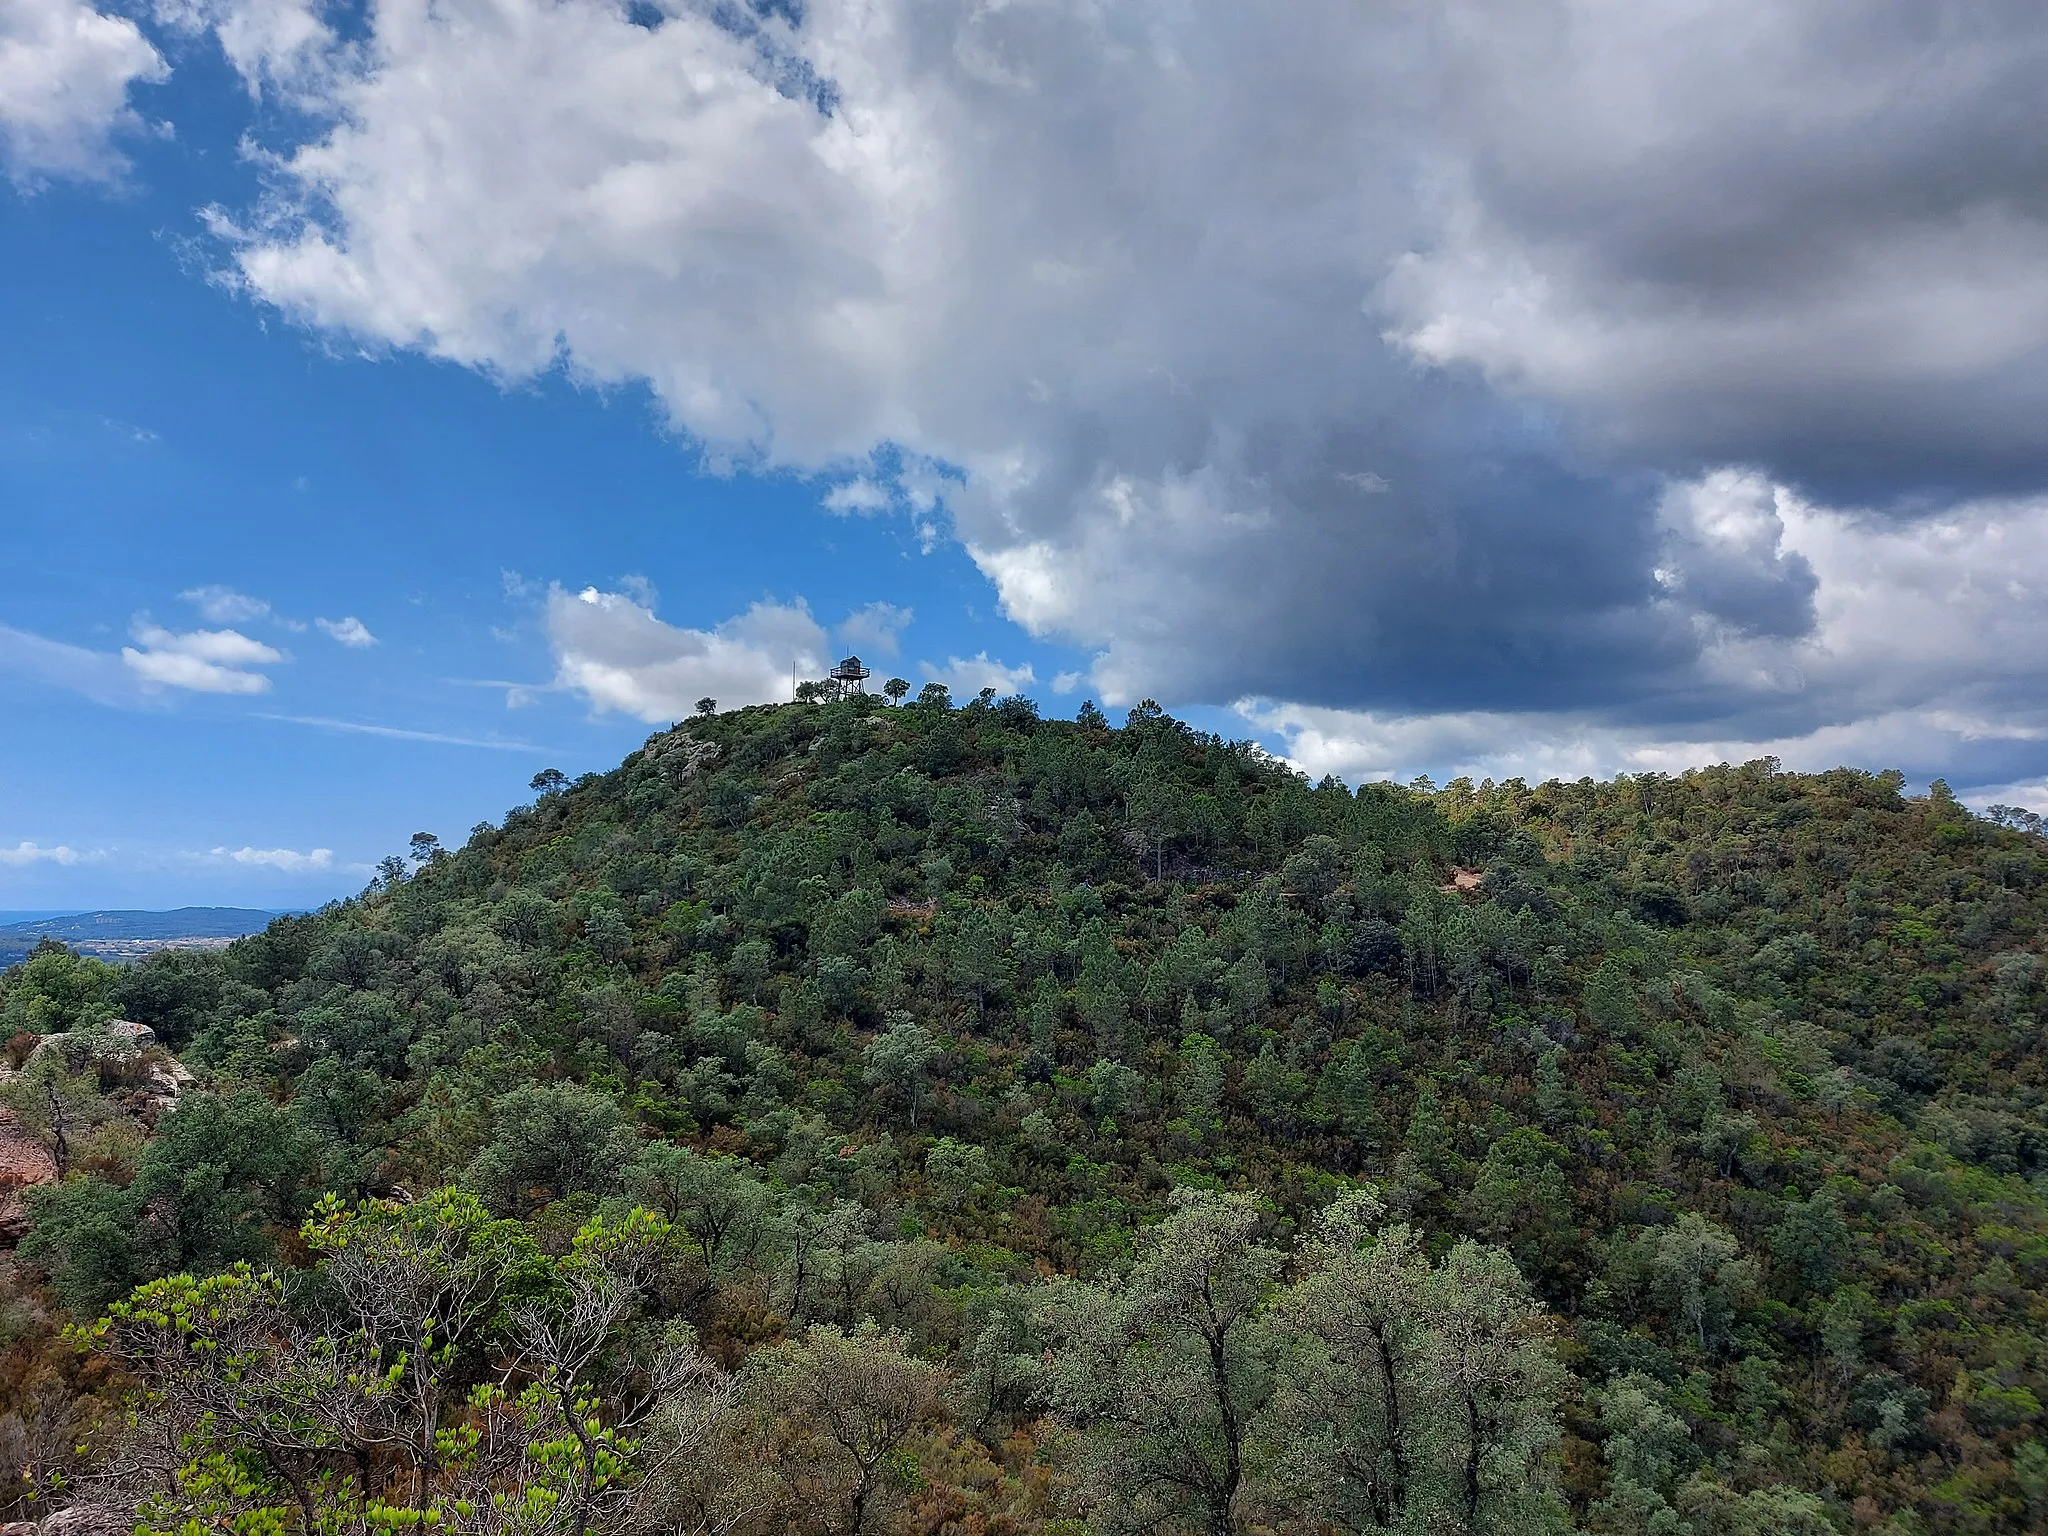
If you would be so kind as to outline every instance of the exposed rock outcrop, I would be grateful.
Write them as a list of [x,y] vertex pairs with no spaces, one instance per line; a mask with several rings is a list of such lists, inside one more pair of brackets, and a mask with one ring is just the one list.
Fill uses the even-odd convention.
[[11,1242],[18,1239],[26,1226],[26,1193],[29,1188],[55,1181],[59,1175],[53,1156],[9,1113],[0,1109],[0,1242]]
[[148,1125],[177,1103],[184,1090],[195,1080],[192,1072],[160,1045],[151,1027],[135,1021],[116,1019],[84,1031],[54,1033],[43,1038],[28,1059],[32,1062],[45,1052],[60,1051],[75,1070],[89,1063],[113,1067],[126,1081],[109,1093]]

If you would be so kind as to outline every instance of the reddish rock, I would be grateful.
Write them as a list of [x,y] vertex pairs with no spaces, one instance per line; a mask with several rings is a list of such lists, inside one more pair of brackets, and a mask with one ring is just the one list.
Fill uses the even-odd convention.
[[0,1243],[11,1243],[19,1238],[26,1226],[26,1190],[34,1186],[55,1182],[59,1174],[51,1154],[26,1131],[11,1113],[0,1109]]

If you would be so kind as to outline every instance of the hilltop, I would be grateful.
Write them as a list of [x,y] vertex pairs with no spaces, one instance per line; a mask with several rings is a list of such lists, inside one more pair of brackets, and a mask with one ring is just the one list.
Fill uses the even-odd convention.
[[[2041,1022],[2048,843],[1880,772],[1785,773],[1772,761],[1595,783],[1322,784],[1144,706],[1125,723],[1042,721],[1027,700],[952,702],[931,690],[898,709],[867,699],[728,711],[657,734],[613,772],[563,783],[452,849],[424,837],[357,900],[276,922],[220,952],[172,952],[118,971],[47,948],[0,981],[9,1032],[78,1032],[110,1016],[145,1024],[201,1078],[153,1127],[79,1098],[65,1179],[32,1192],[3,1386],[69,1442],[123,1390],[57,1348],[48,1306],[87,1318],[152,1277],[341,1263],[339,1233],[415,1211],[571,1268],[613,1244],[636,1203],[673,1222],[694,1256],[688,1282],[632,1269],[646,1327],[679,1321],[782,1437],[727,1419],[725,1460],[774,1470],[769,1491],[713,1490],[768,1530],[843,1519],[877,1531],[1120,1529],[1103,1466],[1180,1468],[1125,1500],[1162,1529],[1372,1527],[1440,1508],[1453,1529],[2027,1531],[2048,1516],[2048,1077]],[[1420,1360],[1441,1360],[1473,1295],[1497,1296],[1488,1428],[1459,1429],[1413,1377],[1418,1426],[1338,1425],[1378,1447],[1371,1465],[1305,1461],[1302,1386],[1337,1368],[1313,1308],[1353,1253],[1391,1255],[1415,1232],[1405,1323]],[[885,1453],[864,1470],[803,1438],[793,1380],[853,1391],[830,1332],[873,1326],[860,1391],[909,1406]],[[1169,1326],[1189,1264],[1244,1288],[1248,1341],[1215,1381]],[[1131,1420],[1100,1385],[1145,1380],[1195,1426]],[[297,1230],[321,1192],[384,1204]],[[444,1185],[472,1191],[474,1210],[421,1199]]]

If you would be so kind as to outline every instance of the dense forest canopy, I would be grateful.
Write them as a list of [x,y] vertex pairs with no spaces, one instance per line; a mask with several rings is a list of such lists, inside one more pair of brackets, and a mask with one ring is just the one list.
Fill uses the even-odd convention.
[[1773,761],[1595,783],[1312,784],[1251,746],[1200,734],[1147,705],[1120,727],[932,689],[895,707],[867,698],[701,714],[599,776],[541,776],[539,797],[451,851],[424,833],[360,897],[233,944],[115,969],[49,944],[0,979],[11,1115],[51,1164],[27,1195],[6,1288],[0,1492],[26,1517],[81,1502],[164,1531],[1188,1531],[2015,1532],[2048,1528],[2048,1114],[2041,1021],[2048,842],[1882,773],[1786,774]]

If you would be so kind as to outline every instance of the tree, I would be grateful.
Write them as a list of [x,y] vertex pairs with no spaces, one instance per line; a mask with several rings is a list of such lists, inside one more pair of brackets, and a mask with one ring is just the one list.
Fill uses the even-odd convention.
[[1048,1386],[1057,1412],[1085,1433],[1079,1474],[1098,1527],[1108,1533],[1150,1531],[1170,1524],[1224,1536],[1238,1530],[1238,1504],[1246,1473],[1246,1437],[1271,1381],[1256,1317],[1279,1273],[1285,1257],[1261,1239],[1270,1217],[1252,1197],[1178,1191],[1171,1215],[1139,1236],[1137,1259],[1125,1275],[1099,1286],[1067,1281],[1051,1288],[1044,1317],[1057,1343]]
[[32,1191],[22,1254],[50,1267],[53,1285],[76,1312],[92,1311],[146,1276],[215,1268],[270,1257],[273,1229],[296,1222],[307,1208],[318,1171],[318,1142],[297,1114],[273,1105],[259,1093],[245,1091],[231,1095],[191,1094],[162,1119],[138,1158],[133,1182],[123,1189],[94,1173]]
[[113,997],[118,979],[117,969],[100,961],[80,956],[61,943],[47,937],[41,940],[25,962],[8,974],[4,997],[0,997],[0,1019],[11,1033],[53,1034],[113,1018]]
[[866,1081],[895,1088],[907,1097],[910,1123],[914,1128],[930,1062],[939,1054],[940,1047],[932,1033],[907,1012],[891,1013],[885,1028],[864,1050]]
[[810,948],[817,956],[856,958],[866,953],[880,927],[886,907],[880,895],[869,887],[856,887],[843,893],[822,911],[811,926]]
[[1659,1286],[1672,1310],[1682,1319],[1702,1353],[1707,1350],[1711,1335],[1722,1331],[1732,1318],[1735,1300],[1756,1282],[1756,1265],[1742,1258],[1736,1237],[1695,1212],[1685,1212],[1672,1226],[1658,1228],[1648,1241]]
[[714,697],[706,696],[698,699],[695,704],[695,713],[700,717],[708,717],[713,715],[717,712],[718,702]]
[[1852,1247],[1839,1193],[1832,1187],[1823,1187],[1808,1202],[1788,1201],[1782,1216],[1769,1235],[1769,1242],[1780,1272],[1805,1291],[1822,1295],[1833,1289],[1837,1275]]
[[907,680],[900,677],[891,677],[883,686],[883,692],[893,704],[900,704],[901,700],[909,693],[911,685]]
[[1057,1344],[1048,1384],[1056,1410],[1084,1433],[1081,1473],[1098,1526],[1110,1532],[1171,1528],[1228,1536],[1260,1521],[1286,1528],[1354,1531],[1563,1532],[1567,1521],[1547,1464],[1559,1433],[1555,1409],[1565,1378],[1541,1311],[1506,1255],[1465,1242],[1433,1266],[1411,1228],[1370,1229],[1377,1202],[1352,1194],[1330,1206],[1296,1256],[1300,1278],[1280,1285],[1285,1256],[1262,1239],[1267,1214],[1249,1197],[1177,1192],[1173,1214],[1143,1235],[1129,1274],[1101,1285],[1055,1284],[1045,1314]]
[[1461,1243],[1439,1267],[1431,1265],[1416,1234],[1404,1225],[1371,1232],[1372,1201],[1353,1195],[1326,1210],[1303,1257],[1303,1277],[1276,1299],[1270,1320],[1279,1386],[1255,1436],[1268,1506],[1350,1531],[1442,1529],[1475,1535],[1565,1528],[1563,1506],[1547,1480],[1545,1462],[1559,1434],[1554,1408],[1565,1378],[1540,1310],[1505,1254]]
[[1554,1263],[1576,1232],[1569,1189],[1563,1171],[1567,1156],[1565,1149],[1533,1128],[1519,1127],[1493,1143],[1461,1208],[1471,1228],[1486,1239],[1506,1244],[1521,1267],[1532,1272],[1547,1261]]
[[925,1175],[935,1203],[949,1211],[957,1212],[970,1200],[978,1188],[988,1183],[991,1177],[991,1164],[986,1150],[978,1145],[960,1142],[950,1137],[941,1137],[928,1148],[925,1163]]
[[425,865],[447,856],[436,836],[429,832],[421,831],[413,834],[410,840],[410,857],[415,864]]
[[559,793],[566,788],[569,782],[567,775],[557,768],[547,768],[535,774],[529,782],[529,788],[543,796],[551,796]]
[[752,1165],[732,1156],[708,1155],[668,1142],[650,1144],[630,1170],[626,1182],[629,1192],[686,1233],[695,1246],[711,1285],[730,1278],[759,1257],[775,1213],[775,1199],[769,1187],[753,1174]]
[[1206,1033],[1194,1032],[1183,1039],[1179,1054],[1179,1070],[1174,1081],[1175,1094],[1190,1132],[1199,1141],[1221,1133],[1219,1112],[1226,1086],[1225,1058],[1217,1042]]
[[0,1086],[0,1100],[22,1126],[48,1150],[60,1179],[69,1172],[81,1138],[121,1114],[100,1093],[97,1072],[89,1060],[84,1070],[74,1070],[62,1042],[52,1040],[36,1050],[22,1070]]
[[146,1278],[143,1244],[137,1231],[138,1211],[131,1192],[101,1178],[87,1176],[32,1188],[27,1192],[28,1230],[19,1247],[19,1256],[44,1270],[55,1293],[74,1317],[89,1317]]
[[494,1208],[520,1215],[576,1192],[603,1194],[613,1190],[638,1153],[638,1139],[615,1102],[572,1083],[517,1088],[491,1102],[492,1136],[468,1167],[464,1180]]
[[727,961],[726,973],[753,1001],[759,1002],[761,987],[771,973],[774,955],[773,948],[765,939],[747,939],[735,946]]
[[472,1197],[446,1190],[412,1206],[323,1204],[302,1231],[323,1283],[289,1286],[278,1272],[241,1267],[203,1280],[181,1274],[142,1287],[84,1335],[89,1343],[142,1383],[142,1410],[108,1480],[142,1506],[145,1526],[313,1533],[432,1529],[464,1536],[569,1536],[675,1527],[675,1481],[701,1475],[705,1449],[725,1420],[734,1388],[682,1335],[640,1315],[670,1250],[668,1227],[645,1212],[582,1228],[566,1256],[546,1259],[519,1223],[492,1219]]
[[948,966],[955,986],[975,1000],[977,1022],[984,1018],[989,994],[1003,987],[1010,976],[1005,937],[986,908],[977,907],[969,912],[953,932],[947,952]]
[[1168,777],[1146,774],[1135,779],[1126,791],[1125,800],[1128,825],[1154,857],[1155,879],[1163,879],[1163,860],[1165,847],[1181,830],[1186,819],[1184,797],[1178,787]]
[[815,1324],[750,1361],[746,1385],[755,1416],[757,1444],[766,1452],[785,1492],[784,1529],[817,1530],[839,1536],[860,1536],[881,1526],[886,1506],[915,1466],[898,1461],[899,1448],[916,1427],[935,1412],[945,1376],[939,1367],[913,1357],[902,1336],[866,1320],[849,1332],[831,1324]]
[[584,935],[597,955],[608,963],[615,963],[627,953],[632,943],[632,930],[624,915],[617,907],[607,904],[593,907],[584,924]]

